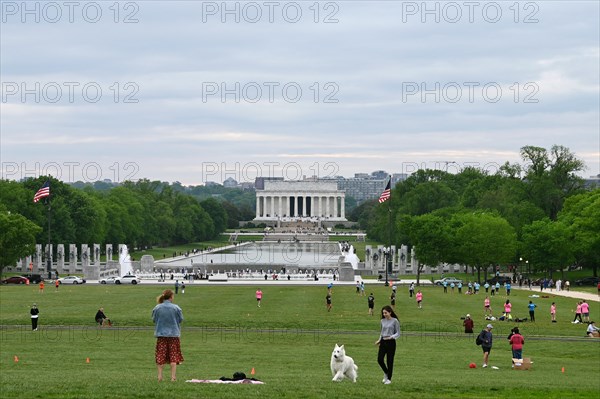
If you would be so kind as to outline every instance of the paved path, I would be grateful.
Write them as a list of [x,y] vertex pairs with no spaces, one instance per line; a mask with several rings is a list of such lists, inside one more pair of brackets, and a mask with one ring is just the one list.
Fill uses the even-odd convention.
[[512,285],[512,288],[524,291],[529,291],[533,294],[539,295],[558,296],[568,297],[576,299],[584,299],[588,301],[600,302],[600,296],[597,294],[578,291],[573,290],[567,291],[564,290],[558,291],[556,289],[540,291],[538,287],[530,289],[526,287],[518,288],[520,287]]

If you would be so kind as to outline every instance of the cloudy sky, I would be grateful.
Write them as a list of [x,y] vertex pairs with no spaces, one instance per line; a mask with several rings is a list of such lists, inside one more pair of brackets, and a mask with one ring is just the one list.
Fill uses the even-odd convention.
[[556,143],[570,148],[589,167],[581,176],[600,174],[600,26],[600,13],[598,1],[491,2],[311,1],[206,2],[194,1],[71,2],[1,1],[1,115],[0,156],[3,178],[14,179],[48,173],[64,181],[110,179],[114,181],[143,178],[188,184],[232,178],[248,182],[258,175],[283,176],[290,179],[313,175],[323,177],[381,170],[406,174],[423,167],[456,169],[471,164],[493,172],[506,161],[520,162],[519,149],[526,144],[549,148]]

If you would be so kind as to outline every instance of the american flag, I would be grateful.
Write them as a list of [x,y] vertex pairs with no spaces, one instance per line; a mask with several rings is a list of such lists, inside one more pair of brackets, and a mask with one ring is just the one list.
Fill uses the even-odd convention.
[[51,196],[50,195],[50,186],[49,181],[46,181],[42,187],[38,190],[34,196],[33,201],[35,203],[37,203],[40,199]]
[[390,199],[391,191],[391,177],[387,184],[385,189],[381,194],[379,198],[379,203],[382,203]]

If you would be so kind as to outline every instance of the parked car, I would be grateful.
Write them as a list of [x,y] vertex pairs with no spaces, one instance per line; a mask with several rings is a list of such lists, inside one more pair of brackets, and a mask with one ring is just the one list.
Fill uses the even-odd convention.
[[115,276],[101,279],[100,282],[102,284],[131,284],[135,285],[141,282],[141,281],[137,276],[133,275],[126,275],[121,277]]
[[511,283],[512,285],[512,281],[510,277],[504,276],[495,276],[492,278],[487,280],[487,282],[491,285],[495,285],[496,283],[500,283],[500,285],[503,285],[507,283]]
[[23,277],[25,277],[29,279],[30,283],[34,284],[38,284],[39,282],[43,281],[43,277],[39,274],[24,274]]
[[454,277],[446,277],[444,278],[439,280],[435,280],[434,283],[434,284],[442,286],[444,281],[449,285],[452,283],[456,284],[461,283],[462,283],[462,280]]
[[3,284],[29,284],[29,279],[25,277],[21,276],[11,276],[13,277],[9,277],[3,280],[2,281]]
[[575,281],[576,286],[596,286],[600,282],[600,278],[598,277],[586,277]]
[[76,285],[78,284],[82,284],[86,282],[85,280],[77,276],[67,276],[59,279],[58,278],[59,284],[72,284]]
[[133,275],[126,275],[120,278],[120,283],[125,284],[135,284],[133,285],[140,283],[141,281],[137,276]]

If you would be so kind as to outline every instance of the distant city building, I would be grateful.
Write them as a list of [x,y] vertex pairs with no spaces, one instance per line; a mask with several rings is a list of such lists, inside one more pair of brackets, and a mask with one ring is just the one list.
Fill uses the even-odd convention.
[[[385,188],[390,176],[387,172],[379,170],[371,173],[357,173],[351,178],[346,178],[342,176],[336,176],[330,180],[336,180],[338,184],[338,189],[344,191],[347,196],[354,198],[357,202],[359,204],[365,201],[378,198]],[[409,176],[406,174],[392,174],[392,188],[399,182],[404,180]]]
[[587,189],[593,189],[600,188],[600,174],[597,175],[593,176],[591,176],[588,178],[584,178],[584,187]]
[[228,177],[227,179],[223,181],[223,186],[227,188],[234,188],[238,187],[238,182],[234,179],[232,177]]

